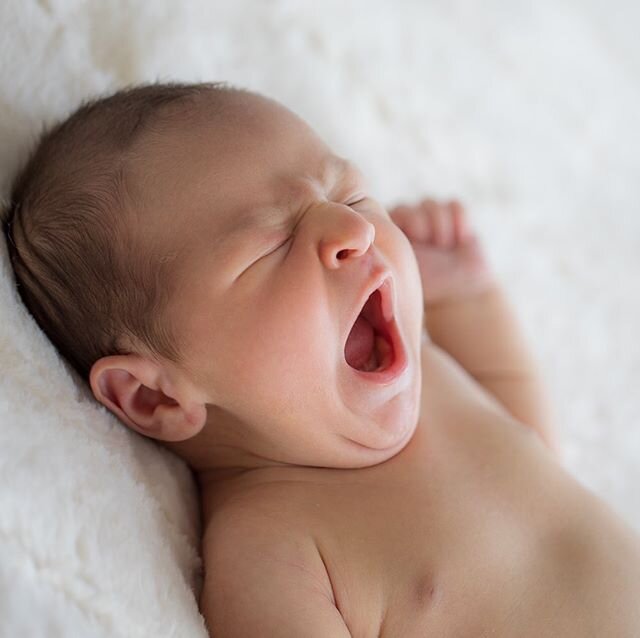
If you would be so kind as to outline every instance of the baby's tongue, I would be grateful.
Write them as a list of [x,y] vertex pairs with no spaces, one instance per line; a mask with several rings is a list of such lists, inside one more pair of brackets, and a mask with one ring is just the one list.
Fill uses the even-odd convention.
[[369,321],[360,315],[352,328],[347,340],[345,347],[345,357],[349,365],[357,369],[361,369],[369,359],[374,345],[374,331]]

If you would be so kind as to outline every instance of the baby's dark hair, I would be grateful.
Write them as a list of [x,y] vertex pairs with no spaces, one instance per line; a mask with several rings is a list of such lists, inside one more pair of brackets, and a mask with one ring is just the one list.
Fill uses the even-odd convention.
[[214,112],[224,104],[231,92],[246,92],[225,83],[205,83],[189,84],[173,82],[138,85],[122,89],[110,95],[86,100],[65,119],[42,130],[29,157],[12,182],[8,209],[3,212],[3,227],[20,297],[40,327],[61,354],[87,382],[93,362],[105,355],[127,353],[140,346],[152,355],[180,363],[180,347],[164,311],[171,292],[166,265],[161,255],[142,252],[126,226],[127,211],[135,210],[135,194],[131,187],[128,169],[137,158],[133,147],[148,136],[186,119],[206,97],[208,109]]

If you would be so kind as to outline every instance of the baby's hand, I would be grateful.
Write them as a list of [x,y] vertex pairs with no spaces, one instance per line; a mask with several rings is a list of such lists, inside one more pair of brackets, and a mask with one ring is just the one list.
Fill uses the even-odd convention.
[[432,304],[444,300],[458,299],[477,294],[491,287],[494,281],[482,248],[468,222],[464,208],[459,202],[454,200],[446,203],[439,203],[432,199],[425,199],[414,205],[399,205],[390,210],[390,215],[395,224],[403,231],[413,246],[420,272],[422,281],[425,304]]

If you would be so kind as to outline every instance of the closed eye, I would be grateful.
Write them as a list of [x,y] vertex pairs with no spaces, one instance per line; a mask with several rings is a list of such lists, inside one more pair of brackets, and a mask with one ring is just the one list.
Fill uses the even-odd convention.
[[285,241],[284,241],[278,246],[274,249],[276,250],[286,245],[293,237],[293,235],[289,235],[291,236],[287,237]]
[[[262,259],[262,258],[272,254],[282,248],[293,239],[294,235],[292,234],[287,237],[284,241],[270,250],[258,259]],[[362,196],[347,203],[346,205],[350,207],[360,204],[364,202],[368,199],[367,196]]]
[[286,245],[293,237],[293,235],[289,235],[285,240],[265,254],[264,256],[266,256],[275,252]]
[[292,234],[287,237],[284,241],[269,250],[247,264],[245,268],[237,275],[235,279],[236,281],[255,266],[262,262],[262,260],[274,254],[279,250],[284,247],[293,239],[294,235]]

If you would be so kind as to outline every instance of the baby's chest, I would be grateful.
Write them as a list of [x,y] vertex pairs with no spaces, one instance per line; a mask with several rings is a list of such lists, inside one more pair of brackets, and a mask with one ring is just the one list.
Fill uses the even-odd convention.
[[325,516],[318,538],[338,608],[354,636],[460,636],[463,629],[475,628],[504,611],[509,602],[522,598],[534,582],[543,582],[539,567],[539,546],[531,529],[509,512],[487,508],[484,512],[480,501],[469,503],[463,495],[451,493],[452,500],[459,499],[457,505],[442,510],[437,502],[410,489],[394,490],[390,487],[367,494],[361,491],[352,498],[345,494]]
[[[388,466],[369,472],[347,474],[340,484],[319,485],[306,495],[314,504],[309,522],[322,553],[338,607],[353,636],[442,636],[481,635],[485,628],[498,628],[507,618],[527,618],[533,633],[535,609],[542,610],[559,581],[560,566],[553,553],[552,520],[565,521],[564,538],[571,539],[570,507],[561,513],[564,497],[550,481],[527,466],[526,454],[519,464],[501,465],[487,457],[468,464],[459,459],[447,458],[443,449],[439,462],[430,457],[431,467],[414,465],[409,452],[404,465]],[[540,498],[540,493],[554,492],[555,503]],[[492,635],[512,635],[505,624],[505,632]]]

